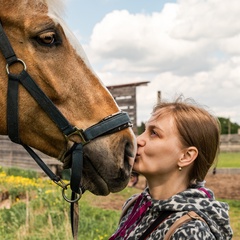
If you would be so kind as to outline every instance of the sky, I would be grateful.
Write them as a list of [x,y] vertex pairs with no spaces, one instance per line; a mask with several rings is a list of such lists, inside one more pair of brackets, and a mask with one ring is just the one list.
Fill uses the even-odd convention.
[[148,81],[148,86],[137,86],[137,114],[138,124],[148,120],[153,107],[157,100],[157,92],[161,91],[162,99],[170,101],[181,95],[187,98],[191,98],[218,117],[230,118],[231,122],[240,123],[240,23],[239,19],[240,7],[240,0],[126,0],[65,0],[65,20],[81,44],[94,70],[106,86]]

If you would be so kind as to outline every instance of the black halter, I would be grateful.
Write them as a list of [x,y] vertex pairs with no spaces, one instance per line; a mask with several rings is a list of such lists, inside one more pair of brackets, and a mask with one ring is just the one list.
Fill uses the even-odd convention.
[[[132,126],[131,122],[127,113],[121,112],[108,116],[98,123],[84,130],[71,125],[53,103],[38,86],[31,77],[26,70],[27,68],[23,60],[18,59],[6,35],[0,21],[0,49],[7,62],[6,69],[8,76],[7,108],[7,126],[9,138],[16,143],[21,144],[48,176],[57,184],[63,188],[63,196],[65,200],[72,203],[76,203],[81,197],[82,193],[84,190],[80,185],[82,172],[83,160],[83,146],[96,138],[104,135],[113,133]],[[67,142],[72,135],[77,135],[82,139],[81,143],[74,143],[73,147],[69,150],[69,154],[71,153],[72,158],[71,161],[71,176],[70,183],[68,184],[63,183],[59,176],[55,175],[32,149],[21,141],[19,134],[18,119],[18,92],[19,84],[21,84],[31,95],[40,106],[48,115],[51,120],[56,124],[67,140]],[[10,66],[18,63],[23,64],[23,70],[18,74],[12,74],[9,69]],[[67,188],[69,184],[72,191],[72,198],[70,199],[65,195],[65,191]],[[74,208],[73,204],[71,208]]]

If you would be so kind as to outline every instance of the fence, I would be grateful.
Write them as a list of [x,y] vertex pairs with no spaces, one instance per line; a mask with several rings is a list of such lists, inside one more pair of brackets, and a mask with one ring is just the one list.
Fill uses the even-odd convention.
[[220,145],[220,150],[223,152],[240,152],[240,134],[224,134],[226,135],[221,135],[220,140],[221,144]]
[[[11,167],[15,167],[25,169],[29,169],[37,171],[42,171],[41,169],[21,145],[11,142],[7,136],[4,136],[0,135],[0,166]],[[58,169],[61,165],[61,162],[42,153],[36,150],[36,152],[42,159],[50,168],[52,171],[56,173]]]
[[[20,145],[11,142],[7,136],[4,136],[0,135],[0,166],[11,167],[16,167],[26,169],[31,169],[37,171],[42,171],[41,169],[29,155],[24,148]],[[240,152],[240,135],[238,134],[234,134],[230,135],[221,135],[221,139],[220,150],[223,152]],[[42,153],[36,150],[36,152],[48,166],[49,166],[52,171],[56,173],[60,169],[62,164],[61,162]]]

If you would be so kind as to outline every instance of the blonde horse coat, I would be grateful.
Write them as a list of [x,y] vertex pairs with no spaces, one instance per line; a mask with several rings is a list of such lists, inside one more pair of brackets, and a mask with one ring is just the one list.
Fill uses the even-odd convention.
[[[92,70],[81,47],[62,21],[59,9],[60,1],[52,0],[0,0],[0,20],[17,56],[26,63],[28,72],[43,91],[54,103],[69,122],[74,126],[85,129],[106,117],[119,111],[118,107],[109,93]],[[104,195],[120,190],[127,185],[128,180],[136,149],[134,134],[130,128],[96,139],[84,147],[84,165],[82,186],[94,193]],[[56,126],[43,111],[27,91],[20,86],[19,93],[19,135],[24,143],[58,159],[64,159],[64,154],[74,142],[81,141],[75,136],[71,137],[72,142],[67,142],[63,135]],[[7,84],[6,63],[0,52],[0,107],[1,111],[0,118],[0,134],[7,135],[6,111]],[[21,64],[14,64],[11,68],[11,72],[18,73],[22,68]]]

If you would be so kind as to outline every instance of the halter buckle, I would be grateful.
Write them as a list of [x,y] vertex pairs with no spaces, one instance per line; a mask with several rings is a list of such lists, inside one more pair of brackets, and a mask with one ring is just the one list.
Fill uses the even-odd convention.
[[53,180],[53,182],[59,186],[64,189],[67,189],[68,184],[65,184],[62,179],[58,179],[60,180]]
[[67,135],[65,135],[65,137],[67,141],[71,141],[71,140],[70,138],[75,135],[76,137],[76,134],[79,138],[80,137],[82,145],[88,144],[87,143],[91,140],[87,140],[84,134],[84,130],[82,129],[80,129],[75,126],[74,129],[75,130],[71,133]]

